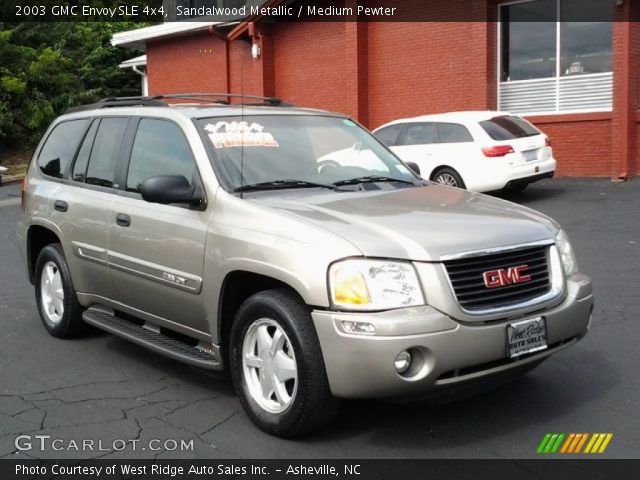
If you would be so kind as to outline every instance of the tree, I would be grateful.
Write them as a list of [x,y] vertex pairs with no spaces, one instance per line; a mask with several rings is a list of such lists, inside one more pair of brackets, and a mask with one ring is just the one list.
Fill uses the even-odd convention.
[[92,102],[107,96],[124,96],[140,94],[140,77],[128,69],[120,69],[117,64],[137,54],[129,50],[112,47],[110,41],[113,33],[142,27],[148,24],[128,22],[96,22],[92,23],[3,23],[0,32],[0,144],[10,148],[18,148],[36,144],[49,123],[69,107]]

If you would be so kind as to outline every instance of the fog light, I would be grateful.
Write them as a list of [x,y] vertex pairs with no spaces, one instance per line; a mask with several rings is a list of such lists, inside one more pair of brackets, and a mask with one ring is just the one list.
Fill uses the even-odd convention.
[[342,327],[346,333],[357,334],[371,335],[375,335],[376,331],[375,327],[373,324],[366,322],[342,321]]
[[403,351],[395,358],[394,364],[396,371],[400,374],[404,374],[408,370],[411,364],[412,357],[410,351]]

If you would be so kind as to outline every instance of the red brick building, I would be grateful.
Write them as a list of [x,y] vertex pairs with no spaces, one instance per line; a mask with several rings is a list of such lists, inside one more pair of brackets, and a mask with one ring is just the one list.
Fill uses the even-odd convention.
[[[558,163],[558,175],[597,176],[626,179],[640,173],[640,24],[630,22],[640,11],[639,0],[605,0],[612,11],[610,21],[588,22],[569,22],[570,8],[579,8],[577,0],[529,0],[503,3],[492,0],[424,0],[437,8],[473,12],[473,18],[486,21],[442,22],[293,22],[269,23],[256,16],[229,27],[211,22],[175,22],[114,35],[113,45],[146,48],[146,71],[149,94],[196,92],[237,92],[282,98],[297,105],[346,112],[371,129],[396,118],[456,110],[505,110],[525,116],[550,136]],[[540,15],[548,15],[555,22],[539,22]]]

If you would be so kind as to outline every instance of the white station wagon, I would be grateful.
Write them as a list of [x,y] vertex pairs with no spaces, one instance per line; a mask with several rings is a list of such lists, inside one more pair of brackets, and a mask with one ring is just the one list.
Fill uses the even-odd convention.
[[455,112],[401,119],[386,124],[373,131],[375,136],[406,162],[413,162],[419,167],[423,178],[443,184],[480,192],[504,189],[515,191],[522,191],[528,184],[544,178],[550,178],[555,174],[556,164],[548,137],[525,119],[505,112],[485,111]]

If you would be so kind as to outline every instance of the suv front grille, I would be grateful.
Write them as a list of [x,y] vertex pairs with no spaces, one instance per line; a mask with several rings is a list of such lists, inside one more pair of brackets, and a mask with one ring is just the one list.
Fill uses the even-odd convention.
[[[548,259],[548,245],[532,247],[486,255],[477,256],[445,261],[444,265],[449,276],[454,292],[461,307],[468,311],[488,310],[498,308],[512,306],[534,299],[547,293],[551,289]],[[519,266],[527,266],[522,270],[523,276],[530,276],[530,279],[518,283],[513,280],[516,275],[513,269]],[[501,284],[492,288],[487,287],[484,274],[491,271],[489,278]]]

